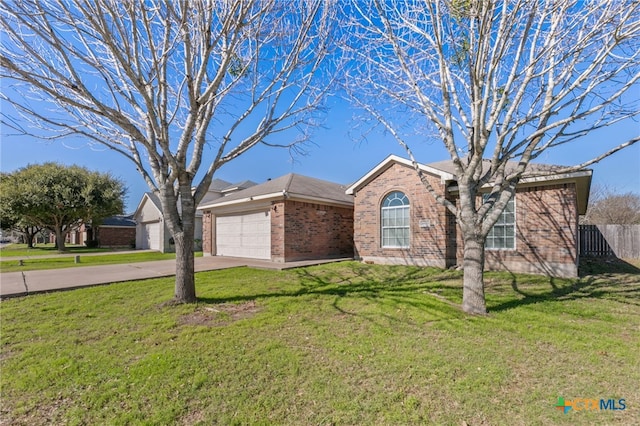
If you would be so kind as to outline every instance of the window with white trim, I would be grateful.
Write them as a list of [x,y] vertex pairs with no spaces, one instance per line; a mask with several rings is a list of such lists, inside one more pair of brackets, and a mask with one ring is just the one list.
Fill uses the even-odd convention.
[[499,217],[497,221],[487,236],[485,246],[486,249],[515,249],[515,232],[516,228],[515,217],[515,201],[513,196],[508,202],[504,210]]
[[410,239],[410,234],[409,201],[406,195],[399,191],[395,191],[388,194],[384,199],[381,206],[381,231],[382,239],[381,243],[383,248],[405,248],[409,247]]

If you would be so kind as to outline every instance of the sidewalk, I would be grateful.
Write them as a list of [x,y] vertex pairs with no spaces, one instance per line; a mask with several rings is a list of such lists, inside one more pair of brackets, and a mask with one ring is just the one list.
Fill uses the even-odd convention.
[[[37,293],[65,290],[111,283],[174,276],[175,274],[175,260],[162,260],[145,262],[110,265],[77,267],[51,270],[0,273],[0,298],[17,297]],[[281,270],[352,259],[330,259],[280,263],[263,260],[257,260],[242,258],[208,256],[195,258],[195,271],[198,272],[246,266],[255,268]]]

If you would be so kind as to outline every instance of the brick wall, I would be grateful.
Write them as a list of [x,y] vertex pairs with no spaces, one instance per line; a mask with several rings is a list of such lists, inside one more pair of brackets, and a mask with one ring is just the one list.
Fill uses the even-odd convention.
[[[577,235],[578,219],[575,184],[568,183],[555,185],[530,187],[516,190],[516,250],[486,250],[486,269],[506,269],[516,272],[536,273],[554,276],[569,277],[577,276]],[[458,250],[459,261],[462,262],[462,251]]]
[[[378,263],[398,263],[447,267],[462,263],[463,249],[462,235],[453,215],[437,202],[420,181],[413,169],[404,165],[394,164],[364,187],[356,194],[354,212],[354,239],[356,256],[363,260]],[[575,183],[519,188],[516,195],[516,250],[486,250],[486,269],[506,269],[515,272],[537,273],[555,276],[577,276],[577,227],[578,221]],[[410,248],[405,249],[381,248],[380,206],[385,196],[395,190],[404,192],[410,200],[411,236]],[[439,178],[427,175],[430,183],[438,192],[443,193],[444,187]],[[454,201],[457,197],[447,193],[448,200]],[[429,223],[428,227],[420,226]]]
[[271,219],[271,255],[272,261],[281,262],[286,262],[285,251],[285,201],[278,201],[272,203],[270,215]]
[[277,261],[293,261],[297,260],[353,256],[353,208],[332,206],[288,200],[276,203],[272,207],[272,260]]
[[100,247],[128,247],[135,246],[136,236],[136,227],[103,227],[98,227],[97,237]]
[[204,211],[202,219],[203,228],[202,233],[202,245],[203,255],[215,255],[214,248],[212,221],[214,216],[212,215],[211,211]]
[[[356,194],[354,212],[355,228],[354,241],[357,256],[365,261],[381,263],[391,263],[414,264],[445,267],[455,259],[455,255],[448,250],[447,241],[456,228],[451,226],[451,220],[444,207],[437,203],[434,198],[426,189],[412,168],[399,164],[394,164],[382,173]],[[385,196],[395,190],[405,193],[410,202],[411,235],[410,247],[406,249],[382,248],[381,239],[380,206]],[[439,178],[427,175],[430,183],[436,191],[443,193],[443,186]]]

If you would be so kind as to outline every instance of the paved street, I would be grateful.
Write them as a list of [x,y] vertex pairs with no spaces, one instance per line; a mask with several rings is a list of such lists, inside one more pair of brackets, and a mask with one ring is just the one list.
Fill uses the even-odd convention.
[[[175,260],[163,260],[146,262],[110,265],[77,267],[51,270],[0,273],[0,298],[24,296],[29,294],[77,288],[110,283],[171,276],[175,275]],[[348,259],[317,260],[281,263],[241,258],[207,256],[194,259],[196,272],[244,266],[257,268],[281,270]]]

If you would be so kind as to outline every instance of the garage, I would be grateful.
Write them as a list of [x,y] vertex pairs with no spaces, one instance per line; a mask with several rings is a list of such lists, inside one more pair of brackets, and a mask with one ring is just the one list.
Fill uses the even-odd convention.
[[143,224],[142,228],[141,243],[140,248],[145,249],[160,250],[160,225],[159,221],[154,223],[147,223]]
[[217,255],[224,256],[243,257],[261,259],[271,259],[271,227],[270,214],[269,210],[242,214],[216,217],[216,251]]

